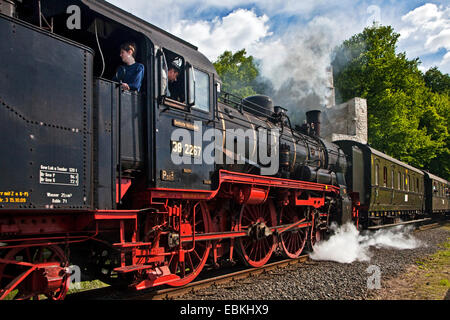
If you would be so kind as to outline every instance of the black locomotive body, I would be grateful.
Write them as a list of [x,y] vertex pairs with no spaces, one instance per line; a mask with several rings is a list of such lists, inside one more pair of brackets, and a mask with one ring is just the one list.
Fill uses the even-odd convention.
[[[192,45],[101,0],[68,1],[64,0],[32,1],[11,1],[11,16],[0,15],[1,59],[0,98],[0,128],[6,149],[0,156],[0,298],[10,297],[27,298],[42,294],[54,299],[64,298],[70,281],[69,264],[74,262],[84,271],[107,282],[124,281],[137,290],[164,284],[179,286],[194,280],[206,265],[216,266],[241,260],[249,266],[263,266],[277,248],[290,259],[299,257],[307,243],[312,247],[328,230],[331,223],[358,222],[360,206],[355,190],[348,189],[346,177],[356,181],[349,173],[356,162],[345,149],[320,138],[320,121],[314,112],[308,114],[309,121],[302,129],[294,128],[282,107],[275,106],[268,96],[255,96],[241,99],[220,91],[221,82],[211,62]],[[137,45],[137,60],[145,66],[145,75],[140,92],[123,91],[118,83],[111,80],[120,64],[119,44],[133,40]],[[176,63],[182,71],[169,96],[167,75],[169,63]],[[69,27],[78,17],[81,21],[79,27]]]
[[2,175],[0,182],[0,189],[3,193],[0,205],[3,209],[19,209],[23,208],[36,209],[61,208],[70,209],[92,209],[92,203],[92,123],[92,82],[93,50],[57,36],[50,36],[44,32],[15,20],[2,17],[0,21],[0,36],[2,43],[1,59],[3,63],[0,94],[1,112],[1,134],[4,138],[3,154],[0,160]]
[[[274,108],[251,100],[219,102],[217,88],[220,81],[211,63],[192,46],[153,27],[151,39],[145,32],[131,31],[120,11],[106,12],[107,3],[86,1],[81,3],[84,29],[70,31],[63,29],[58,33],[47,32],[28,24],[6,17],[2,19],[2,37],[9,46],[9,51],[3,51],[2,60],[6,61],[1,94],[5,115],[12,118],[3,128],[6,136],[16,135],[15,130],[20,132],[19,140],[9,140],[14,157],[2,157],[2,166],[9,175],[4,179],[2,189],[29,193],[21,207],[67,209],[115,209],[125,194],[125,188],[145,185],[149,188],[212,190],[218,186],[214,178],[220,168],[260,174],[261,165],[255,157],[259,150],[258,129],[278,129],[280,136],[279,148],[274,149],[282,167],[273,176],[337,185],[345,185],[345,156],[340,149],[316,136],[309,136],[295,131],[282,115],[274,113]],[[139,58],[149,57],[154,59],[145,59],[146,75],[144,88],[140,93],[121,91],[116,83],[97,75],[102,60],[117,62],[102,73],[111,75],[119,63],[117,59],[118,44],[130,38],[138,40]],[[181,143],[182,155],[202,152],[210,141],[203,141],[204,134],[209,128],[218,130],[223,141],[223,164],[201,162],[196,164],[195,156],[179,165],[172,162],[175,143],[173,133],[177,128],[189,130],[190,140]],[[165,84],[161,75],[164,71],[166,60],[179,59],[186,70],[179,83],[185,93],[182,99],[175,100],[163,95],[160,90]],[[207,79],[202,87],[196,86],[196,97],[188,97],[191,70]],[[42,15],[49,11],[58,19],[57,8],[65,8],[61,1],[48,1],[41,4]],[[243,138],[251,141],[252,147],[239,154],[235,145]],[[50,197],[46,193],[72,194],[72,198],[63,200]],[[232,157],[243,159],[246,165],[229,164],[230,152]],[[98,16],[86,10],[89,6],[107,16]],[[236,140],[232,150],[227,149],[227,138]],[[103,46],[101,39],[108,28],[110,33]],[[117,179],[123,180],[127,187],[119,188],[116,184]],[[250,130],[250,136],[240,137],[240,132]],[[188,99],[196,99],[204,104],[189,103]],[[39,149],[36,143],[53,150]],[[99,37],[103,49],[94,42]],[[40,132],[35,129],[45,128],[49,133]],[[32,42],[32,50],[24,50]],[[67,36],[81,43],[70,41]],[[39,160],[35,156],[48,157]]]

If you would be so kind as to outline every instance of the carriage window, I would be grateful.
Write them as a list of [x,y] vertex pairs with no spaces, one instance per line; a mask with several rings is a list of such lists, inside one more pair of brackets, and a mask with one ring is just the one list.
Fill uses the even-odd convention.
[[401,174],[402,173],[398,172],[398,186],[397,187],[399,191],[401,188]]
[[195,106],[192,107],[204,111],[209,112],[210,106],[210,96],[209,94],[210,90],[209,82],[209,78],[208,74],[198,70],[194,68],[195,86]]
[[417,178],[416,181],[416,191],[419,192],[420,192],[419,185],[419,178]]
[[378,163],[375,168],[375,185],[378,185],[379,167]]
[[402,189],[405,190],[406,190],[406,183],[405,178],[406,180],[405,174],[402,173]]
[[390,186],[393,190],[394,188],[394,170],[391,170],[391,186]]
[[407,191],[410,191],[410,175],[407,175],[406,183]]
[[386,187],[387,187],[387,179],[388,181],[387,173],[387,169],[385,166],[383,169],[383,186]]

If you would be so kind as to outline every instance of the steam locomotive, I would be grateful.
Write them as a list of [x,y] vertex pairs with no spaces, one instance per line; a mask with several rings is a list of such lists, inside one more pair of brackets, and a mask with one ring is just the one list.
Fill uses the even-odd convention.
[[[308,122],[301,127],[293,127],[284,109],[274,105],[270,97],[258,95],[242,99],[221,91],[221,81],[211,62],[192,45],[102,0],[71,0],[23,1],[0,0],[1,75],[0,82],[0,129],[4,151],[0,157],[0,299],[29,299],[44,295],[50,299],[62,299],[66,296],[71,276],[70,264],[78,265],[83,272],[110,284],[124,283],[136,290],[163,285],[182,286],[194,280],[205,267],[214,268],[239,261],[254,267],[263,266],[277,250],[289,258],[298,258],[306,246],[311,247],[325,235],[331,223],[355,223],[361,228],[378,228],[405,220],[422,221],[428,212],[448,212],[449,182],[411,167],[364,145],[349,141],[330,143],[320,137],[320,114],[315,111],[307,112]],[[131,40],[137,44],[137,60],[146,66],[141,92],[124,91],[112,79],[120,62],[119,45]],[[168,61],[176,61],[182,71],[176,84],[178,100],[166,95]]]

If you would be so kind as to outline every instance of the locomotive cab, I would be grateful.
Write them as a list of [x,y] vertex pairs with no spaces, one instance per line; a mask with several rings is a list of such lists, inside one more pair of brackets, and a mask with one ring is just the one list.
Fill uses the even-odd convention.
[[[39,53],[37,44],[32,54],[39,55],[35,68],[44,77],[45,70],[52,70],[54,82],[62,85],[53,85],[54,89],[66,84],[58,97],[65,91],[73,93],[66,94],[66,98],[54,98],[55,104],[67,110],[64,116],[70,119],[77,119],[81,117],[85,124],[83,129],[84,137],[83,157],[85,176],[92,177],[92,183],[87,179],[84,194],[92,195],[92,202],[88,205],[100,209],[114,209],[127,190],[120,185],[128,186],[146,171],[148,149],[147,144],[147,110],[151,107],[153,92],[152,84],[153,72],[152,62],[153,52],[153,43],[141,30],[137,30],[133,23],[126,23],[108,15],[105,4],[88,1],[73,1],[59,0],[35,1],[15,1],[13,16],[29,24],[28,37],[37,39],[37,33],[47,42],[53,42]],[[123,63],[120,57],[120,45],[127,42],[134,42],[137,46],[135,61],[143,64],[145,69],[140,92],[122,91],[119,83],[112,81],[118,69]],[[74,60],[75,50],[71,50],[69,46],[85,46],[90,51],[78,65],[64,67],[64,64]],[[86,106],[81,111],[76,108],[67,108],[67,99],[72,99],[77,90],[84,94],[82,102]],[[74,86],[77,70],[84,70],[85,81],[82,90]],[[62,42],[55,39],[62,39],[66,42],[65,51],[54,49],[56,44]],[[55,67],[44,67],[47,62]],[[66,76],[64,72],[73,73]],[[61,64],[61,70],[56,70]]]

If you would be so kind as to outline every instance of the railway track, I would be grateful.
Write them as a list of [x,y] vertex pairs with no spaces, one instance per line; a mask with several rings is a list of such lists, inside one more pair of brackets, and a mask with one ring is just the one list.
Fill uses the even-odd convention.
[[415,230],[414,231],[414,232],[418,232],[430,229],[433,229],[441,226],[443,224],[441,223],[429,223],[431,224],[427,224],[419,227]]
[[278,261],[262,266],[264,267],[247,269],[207,279],[196,281],[183,287],[158,290],[152,293],[141,295],[136,300],[159,300],[172,299],[182,295],[212,286],[227,283],[236,280],[240,280],[256,276],[269,271],[274,270],[296,264],[305,262],[309,259],[309,255],[303,255],[298,258]]
[[[208,279],[201,280],[180,288],[172,288],[159,290],[152,294],[140,296],[138,300],[146,299],[159,300],[176,298],[176,297],[215,285],[223,284],[231,281],[244,279],[256,276],[262,274],[262,273],[300,263],[303,263],[309,260],[309,255],[303,255],[296,259],[289,259],[271,263],[259,268],[248,269]],[[442,223],[430,223],[418,227],[414,232],[418,232],[440,227]]]
[[[110,297],[125,300],[169,300],[174,299],[185,294],[190,293],[216,285],[222,285],[232,281],[255,277],[266,272],[284,268],[288,266],[303,263],[309,260],[309,255],[305,254],[296,259],[287,259],[273,262],[265,265],[259,268],[249,268],[226,274],[215,276],[211,276],[191,283],[182,287],[175,287],[159,289],[151,289],[143,291],[119,291],[113,287],[109,287],[94,289],[68,295],[66,299],[107,299]],[[436,222],[423,225],[416,228],[413,232],[418,232],[440,227],[442,223]],[[116,294],[116,297],[111,296]]]
[[120,291],[116,288],[111,286],[96,289],[92,289],[76,293],[69,294],[66,298],[66,300],[80,300],[117,298],[123,300],[170,300],[182,295],[215,285],[222,284],[236,280],[241,280],[246,278],[255,277],[263,273],[280,268],[283,268],[287,266],[305,262],[309,259],[307,255],[303,255],[296,259],[287,259],[273,262],[265,265],[259,268],[248,268],[234,272],[215,276],[210,276],[203,279],[195,281],[182,287],[174,287],[159,289],[150,289],[142,291]]

